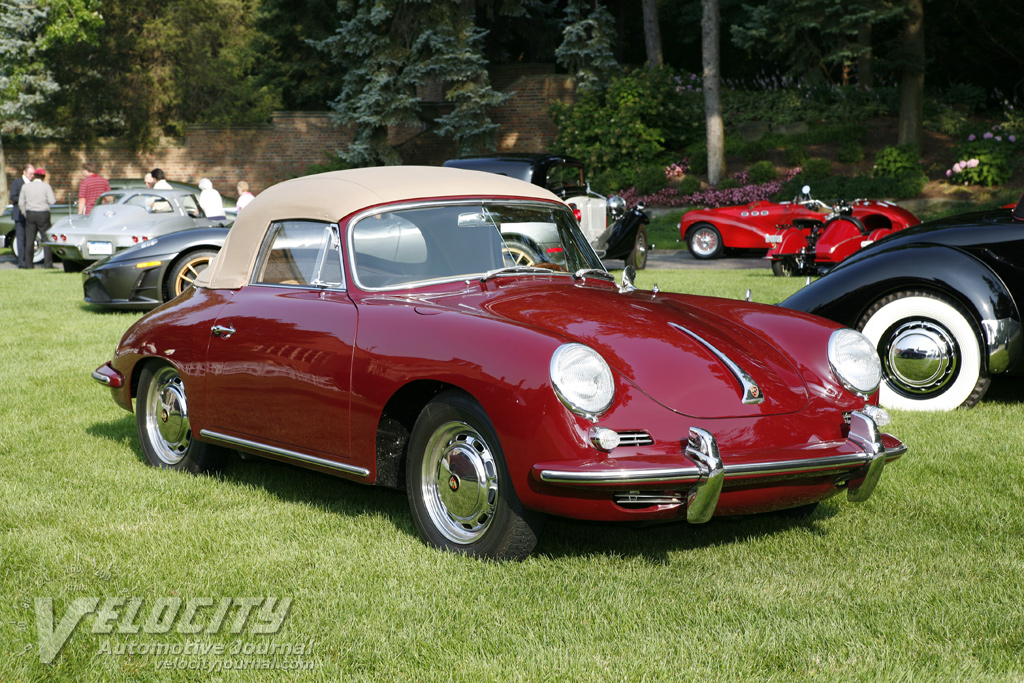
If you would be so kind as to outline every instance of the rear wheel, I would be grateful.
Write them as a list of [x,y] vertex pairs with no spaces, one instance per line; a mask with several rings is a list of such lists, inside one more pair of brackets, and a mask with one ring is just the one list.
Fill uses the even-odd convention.
[[646,227],[641,225],[637,232],[633,250],[627,258],[625,262],[627,266],[631,265],[637,270],[643,270],[646,266],[649,247]]
[[406,468],[407,493],[413,518],[421,537],[428,545],[476,557],[495,559],[522,559],[532,551],[543,522],[543,516],[524,509],[520,503],[510,479],[498,438],[488,417],[477,402],[463,392],[449,391],[439,395],[423,409],[411,433]]
[[136,409],[137,428],[141,446],[148,464],[154,467],[186,471],[197,474],[220,467],[224,449],[198,441],[194,438],[190,421],[189,403],[185,391],[184,382],[176,368],[166,363],[148,363],[141,372]]
[[687,244],[690,252],[696,259],[710,259],[719,257],[722,253],[724,247],[719,230],[709,223],[698,223],[689,230],[687,237]]
[[199,250],[189,254],[177,264],[170,274],[165,289],[165,300],[169,300],[179,295],[191,286],[200,273],[207,268],[212,260],[217,254],[217,250]]
[[772,261],[772,270],[774,275],[784,277],[791,277],[797,275],[799,268],[795,257],[784,257]]
[[883,379],[880,389],[880,403],[886,406],[911,410],[951,410],[958,407],[972,407],[983,397],[991,381],[984,369],[980,338],[970,314],[954,301],[941,295],[920,291],[902,291],[886,297],[875,303],[861,318],[857,326],[875,345],[882,363]]

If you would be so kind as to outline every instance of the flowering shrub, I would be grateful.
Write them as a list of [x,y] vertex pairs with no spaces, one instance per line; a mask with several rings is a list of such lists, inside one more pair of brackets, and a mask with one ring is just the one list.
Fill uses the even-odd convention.
[[[747,184],[732,188],[710,188],[687,194],[681,194],[673,188],[666,188],[654,194],[642,195],[632,187],[620,193],[630,207],[640,202],[650,205],[673,207],[689,205],[700,205],[713,208],[724,206],[745,204],[769,199],[780,191],[782,184],[798,174],[801,169],[797,168],[785,171],[778,180],[757,184]],[[747,176],[743,173],[736,173],[732,178],[738,182],[746,182]]]
[[1013,172],[1012,165],[1014,150],[1019,149],[1016,136],[1012,134],[1005,134],[998,126],[982,134],[980,138],[973,133],[968,136],[966,142],[956,148],[958,161],[945,173],[950,184],[991,186],[1004,184],[1009,181]]
[[681,180],[688,170],[689,168],[689,158],[687,157],[682,160],[671,164],[665,167],[664,171],[666,180],[671,181]]

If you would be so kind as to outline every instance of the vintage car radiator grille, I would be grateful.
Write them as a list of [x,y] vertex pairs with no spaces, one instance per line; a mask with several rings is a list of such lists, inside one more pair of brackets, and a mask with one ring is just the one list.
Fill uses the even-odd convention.
[[619,446],[631,447],[653,445],[653,438],[647,433],[643,431],[619,431],[620,442]]

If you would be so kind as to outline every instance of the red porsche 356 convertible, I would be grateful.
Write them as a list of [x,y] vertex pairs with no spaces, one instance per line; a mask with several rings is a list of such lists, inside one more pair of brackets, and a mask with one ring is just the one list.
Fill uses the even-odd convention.
[[801,195],[790,201],[777,202],[759,201],[746,205],[694,210],[683,214],[680,224],[680,233],[694,259],[718,258],[727,249],[771,250],[774,271],[781,275],[799,274],[797,266],[805,261],[812,265],[817,261],[834,265],[858,249],[865,240],[874,241],[891,232],[918,224],[920,220],[910,212],[890,202],[860,199],[849,204],[841,203],[842,212],[810,197],[810,187],[804,186]]
[[[217,257],[186,292],[142,317],[126,331],[111,360],[92,374],[125,410],[134,410],[143,456],[154,467],[195,472],[210,470],[230,449],[298,465],[359,482],[405,489],[417,530],[426,544],[479,557],[520,558],[532,552],[546,514],[589,520],[706,522],[713,517],[792,509],[807,512],[836,493],[858,502],[870,497],[886,464],[904,453],[903,443],[879,430],[888,417],[876,404],[881,368],[874,347],[862,334],[821,318],[773,306],[636,289],[629,266],[620,285],[608,274],[565,203],[543,188],[500,175],[449,168],[387,167],[334,172],[287,181],[262,192],[239,217]],[[526,225],[560,247],[542,264],[518,266],[502,235],[519,234]]]

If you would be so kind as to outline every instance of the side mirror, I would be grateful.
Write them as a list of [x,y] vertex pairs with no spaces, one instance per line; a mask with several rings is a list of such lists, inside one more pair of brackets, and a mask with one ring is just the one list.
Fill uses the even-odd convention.
[[619,293],[627,293],[638,290],[634,283],[637,275],[635,267],[631,265],[627,265],[622,272],[622,282],[619,288]]

